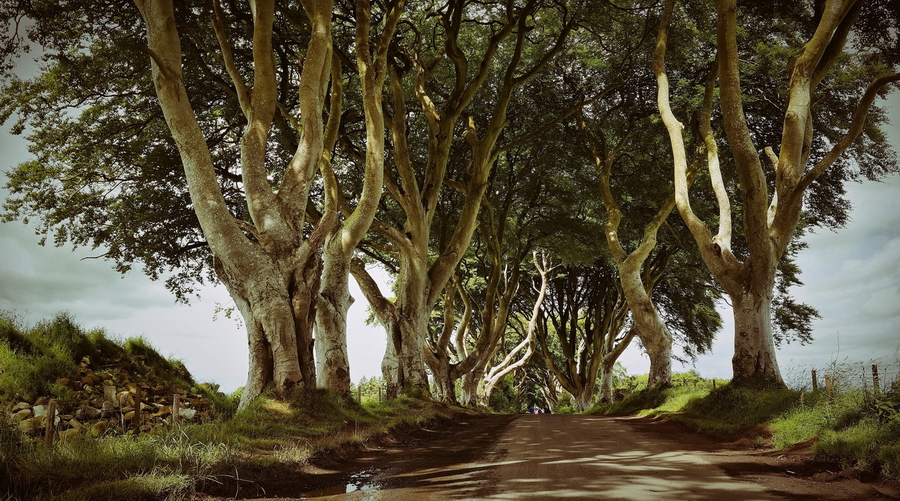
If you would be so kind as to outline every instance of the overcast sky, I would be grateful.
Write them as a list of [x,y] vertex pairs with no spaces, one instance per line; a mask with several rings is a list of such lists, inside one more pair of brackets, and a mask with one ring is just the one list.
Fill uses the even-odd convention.
[[[197,380],[219,383],[226,392],[243,385],[247,374],[247,346],[245,333],[232,319],[214,319],[215,305],[232,306],[231,300],[222,287],[206,287],[190,305],[177,304],[161,282],[153,282],[136,270],[120,276],[107,261],[83,258],[101,253],[88,249],[40,247],[32,228],[19,223],[0,223],[0,309],[22,313],[29,325],[65,310],[87,329],[104,328],[112,338],[144,337],[164,355],[183,360]],[[787,382],[802,380],[810,368],[825,368],[830,362],[881,362],[883,372],[896,376],[900,343],[900,176],[894,175],[880,183],[869,182],[847,186],[853,207],[851,223],[838,232],[822,231],[805,237],[810,246],[798,256],[804,286],[795,290],[796,298],[817,308],[823,317],[814,324],[814,343],[804,346],[795,343],[781,347],[778,359]],[[351,292],[357,300],[351,310],[348,332],[352,380],[380,375],[380,361],[386,340],[382,328],[366,326],[366,302],[351,279]],[[695,366],[703,376],[730,378],[733,328],[729,310],[722,310],[726,324],[710,354],[700,357]],[[5,171],[30,157],[24,139],[9,134],[8,123],[0,129],[0,170]],[[630,374],[646,373],[650,362],[635,346],[620,359]],[[891,135],[894,146],[900,148],[900,106],[893,102]],[[0,188],[0,199],[5,199],[8,192]],[[690,369],[675,363],[676,371]],[[0,185],[5,185],[6,177],[0,175]]]

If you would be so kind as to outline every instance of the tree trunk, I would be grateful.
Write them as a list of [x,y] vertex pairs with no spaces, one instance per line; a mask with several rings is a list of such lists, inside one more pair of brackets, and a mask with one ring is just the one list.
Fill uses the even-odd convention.
[[593,396],[593,393],[595,386],[592,382],[584,386],[578,395],[573,395],[575,399],[576,411],[580,413],[586,411],[590,407]]
[[388,333],[385,352],[381,364],[382,375],[385,382],[386,390],[386,398],[391,399],[397,398],[401,394],[403,386],[403,377],[397,352],[393,334],[394,326],[388,326],[386,329]]
[[398,298],[396,303],[397,319],[394,336],[399,335],[399,350],[396,354],[399,362],[402,390],[429,391],[425,357],[425,342],[431,310],[431,305],[427,298],[429,284],[427,260],[427,242],[416,238],[416,250],[401,256],[398,290]]
[[662,329],[658,329],[652,336],[640,337],[650,359],[650,366],[648,382],[648,388],[654,389],[670,387],[672,383],[672,337],[668,330],[663,324]]
[[424,352],[427,322],[430,311],[426,309],[423,304],[416,308],[409,309],[408,316],[401,317],[400,328],[402,338],[401,343],[402,350],[399,356],[400,367],[403,377],[403,390],[423,391],[428,394],[429,389]]
[[313,327],[315,322],[317,298],[316,292],[319,288],[322,264],[318,254],[312,253],[304,266],[297,269],[294,273],[289,284],[289,291],[297,335],[298,359],[305,391],[310,392],[317,387],[316,368],[314,353]]
[[777,362],[771,322],[771,311],[772,301],[771,292],[757,293],[746,291],[740,298],[732,297],[735,326],[734,347],[734,355],[732,359],[733,375],[734,380],[739,383],[762,379],[780,385],[784,385]]
[[609,403],[614,401],[613,384],[613,371],[615,364],[615,360],[604,360],[601,364],[599,377],[600,381],[599,396],[599,402],[604,403]]
[[[352,301],[349,292],[349,264],[339,246],[340,239],[334,238],[326,245],[322,279],[316,313],[316,341],[315,345],[317,374],[319,384],[322,388],[342,394],[348,394],[350,390],[350,378],[346,336],[347,313]],[[332,243],[338,244],[336,249],[332,249]]]
[[478,386],[484,374],[476,367],[476,368],[462,376],[459,404],[468,407],[472,407],[478,405]]
[[650,359],[650,364],[648,388],[663,388],[671,385],[671,362],[673,338],[651,299],[647,290],[640,276],[640,269],[634,270],[628,270],[629,266],[620,266],[621,277],[624,293],[631,311],[635,330]]
[[[354,249],[364,237],[374,219],[382,192],[384,164],[384,121],[382,103],[383,87],[387,72],[387,49],[402,10],[402,1],[383,17],[384,29],[377,42],[374,61],[370,52],[371,5],[368,0],[357,0],[356,43],[357,63],[362,91],[366,128],[366,147],[364,183],[357,207],[328,236],[325,243],[322,285],[319,295],[321,306],[317,319],[317,332],[319,337],[316,348],[320,383],[324,388],[343,394],[350,393],[350,374],[346,337],[346,318],[352,299],[349,294],[348,283]],[[339,207],[338,185],[328,157],[331,150],[327,149],[321,163],[326,195],[325,202],[327,213],[336,213]],[[331,118],[339,116],[340,100],[340,77],[336,74],[332,102]],[[338,135],[339,120],[329,121],[327,145],[333,148]],[[337,74],[341,65],[335,63],[333,72]]]
[[431,369],[434,382],[435,398],[441,402],[453,404],[457,404],[455,385],[456,378],[453,377],[449,354],[445,353],[435,354],[437,363],[428,364]]
[[[304,310],[304,317],[295,320],[294,307],[304,299],[309,297],[309,291],[299,288],[292,290],[288,289],[288,282],[279,270],[269,266],[256,265],[251,268],[256,271],[251,278],[239,275],[242,267],[229,266],[220,259],[216,259],[216,270],[220,279],[229,291],[243,317],[247,329],[250,361],[248,380],[243,392],[240,407],[244,406],[259,396],[268,384],[273,382],[280,397],[300,385],[307,390],[315,387],[315,378],[305,379],[303,374],[311,374],[311,367],[301,367],[301,361],[309,362],[300,356],[304,350],[298,340],[310,337],[308,318],[309,312]],[[252,256],[246,256],[247,261],[253,261]],[[306,332],[300,332],[299,328],[306,328]]]

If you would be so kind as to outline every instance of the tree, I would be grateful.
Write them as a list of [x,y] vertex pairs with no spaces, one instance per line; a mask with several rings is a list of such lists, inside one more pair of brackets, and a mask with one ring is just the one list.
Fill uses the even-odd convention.
[[[355,210],[346,214],[346,219],[333,226],[325,239],[323,247],[323,267],[316,314],[316,352],[320,386],[344,394],[350,391],[350,377],[346,343],[346,318],[350,303],[348,284],[351,262],[357,246],[363,239],[375,216],[383,186],[385,128],[382,101],[384,83],[387,75],[388,50],[403,8],[403,0],[387,6],[388,11],[383,20],[384,28],[376,44],[374,62],[369,50],[370,41],[371,7],[367,0],[359,0],[356,5],[356,38],[355,43],[366,130],[365,159],[366,166],[363,185]],[[341,192],[326,153],[321,161],[325,184],[325,214],[336,213],[342,200]],[[341,108],[334,98],[341,96],[336,88],[332,95],[332,117]],[[328,145],[332,146],[337,138],[338,121],[334,120]],[[335,71],[334,81],[340,81]],[[339,64],[334,64],[335,70],[339,70]]]
[[[757,30],[783,46],[795,42],[785,33],[804,33],[808,40],[783,62],[789,75],[784,90],[785,106],[780,124],[781,139],[772,139],[772,131],[757,133],[759,118],[747,113],[748,93],[742,92],[741,77],[746,71],[740,55],[749,48],[738,45],[738,10],[735,0],[717,0],[715,53],[720,95],[720,111],[739,186],[739,198],[746,251],[741,255],[732,244],[732,203],[719,161],[719,140],[714,136],[708,113],[700,122],[713,191],[719,208],[718,233],[714,236],[704,220],[693,211],[688,191],[688,166],[681,124],[672,112],[668,77],[664,60],[676,2],[668,0],[660,24],[653,64],[658,83],[658,106],[670,137],[675,166],[676,203],[697,244],[706,265],[731,299],[735,320],[734,379],[738,382],[761,378],[783,385],[776,358],[772,325],[772,302],[777,270],[793,238],[804,210],[804,199],[817,180],[822,180],[830,169],[834,169],[839,158],[864,131],[877,144],[879,133],[870,127],[866,132],[866,116],[877,96],[900,77],[895,71],[898,57],[885,50],[897,36],[898,8],[891,2],[874,3],[834,0],[813,2],[812,9],[779,4],[776,9],[747,6],[740,13],[746,21],[740,27],[750,32]],[[844,72],[855,58],[851,70],[873,78],[864,93],[852,92],[855,110],[850,120],[835,118],[824,124],[812,121],[815,111],[826,107],[814,98],[816,90],[825,86],[829,74]],[[771,21],[773,13],[787,16],[794,24]],[[754,140],[771,140],[761,156]],[[853,51],[845,49],[848,39],[856,40]],[[765,161],[770,163],[773,176],[767,176]],[[889,159],[879,164],[897,168]],[[826,136],[824,141],[816,139],[819,134]],[[866,155],[856,152],[857,159]]]
[[[273,382],[281,395],[298,386],[310,392],[316,385],[312,332],[322,261],[317,251],[330,234],[365,232],[363,208],[340,224],[335,209],[307,220],[319,169],[328,162],[338,129],[342,88],[332,55],[332,1],[304,1],[302,11],[270,1],[250,2],[249,11],[232,4],[137,1],[135,5],[113,1],[107,3],[21,4],[3,15],[23,15],[34,22],[29,37],[44,48],[46,64],[41,75],[28,83],[12,78],[4,90],[3,118],[15,111],[22,117],[16,128],[29,124],[38,159],[18,167],[10,176],[6,220],[36,215],[43,219],[43,233],[55,232],[55,242],[104,247],[123,272],[139,260],[152,277],[171,269],[181,270],[167,283],[182,299],[191,290],[193,281],[213,275],[228,288],[247,327],[251,361],[242,406]],[[370,161],[362,206],[375,207],[370,198],[380,193],[380,166]],[[383,128],[372,122],[373,152]],[[378,88],[378,79],[366,80],[367,89]],[[367,26],[359,26],[364,40],[368,40]],[[133,30],[143,21],[146,35]],[[326,113],[330,80],[331,107]],[[332,274],[324,283],[327,294]]]
[[533,255],[534,265],[540,276],[540,282],[537,287],[535,300],[531,315],[525,328],[525,333],[514,347],[506,352],[501,361],[489,368],[479,372],[483,374],[484,388],[481,398],[484,403],[489,402],[493,391],[501,381],[509,375],[522,368],[529,363],[535,350],[535,334],[550,276],[553,271],[549,258],[545,251],[534,251]]
[[[625,331],[628,309],[614,270],[609,266],[599,264],[595,266],[567,266],[561,269],[558,276],[552,281],[544,303],[545,309],[537,326],[538,345],[548,368],[556,377],[562,387],[574,397],[578,412],[587,409],[593,397],[600,367],[604,359],[611,360],[610,367],[616,362],[608,350],[611,345],[616,349],[615,340]],[[629,334],[617,344],[625,344],[633,338],[633,334]]]
[[[311,36],[299,83],[299,103],[304,133],[277,192],[271,188],[266,169],[268,135],[277,109],[276,69],[272,44],[275,2],[252,2],[253,28],[253,83],[249,87],[234,62],[220,7],[216,4],[213,21],[224,63],[247,123],[240,142],[241,176],[252,224],[240,224],[226,205],[207,144],[207,139],[190,105],[190,94],[182,78],[182,52],[172,2],[136,1],[144,19],[156,93],[166,121],[180,153],[194,210],[214,258],[217,275],[229,290],[243,316],[250,337],[251,371],[242,404],[258,396],[271,377],[279,390],[285,392],[302,381],[310,386],[310,377],[302,378],[298,350],[308,353],[311,337],[309,330],[311,289],[303,270],[308,267],[323,232],[328,231],[328,218],[320,222],[322,232],[304,240],[302,231],[308,194],[324,150],[323,111],[331,68],[331,1],[325,0],[305,3],[311,26]],[[272,366],[271,372],[259,368]]]
[[[405,33],[410,48],[389,64],[392,114],[389,124],[392,140],[393,169],[385,178],[387,193],[400,214],[392,220],[378,218],[371,227],[391,244],[398,271],[396,300],[390,302],[365,274],[364,267],[354,267],[353,273],[389,336],[383,366],[390,396],[406,388],[427,389],[424,349],[430,315],[464,254],[477,225],[477,217],[492,166],[504,148],[501,138],[513,92],[537,73],[561,50],[574,21],[564,4],[553,2],[469,2],[461,0],[448,2],[435,12],[423,12]],[[431,235],[439,201],[447,188],[460,190],[464,195],[451,237],[434,250]],[[461,138],[467,147],[465,162],[457,162],[455,171],[449,171],[452,150]],[[470,106],[479,92],[488,93],[490,105],[476,110]],[[410,89],[416,94],[414,103],[407,102]],[[543,29],[532,30],[539,19]]]

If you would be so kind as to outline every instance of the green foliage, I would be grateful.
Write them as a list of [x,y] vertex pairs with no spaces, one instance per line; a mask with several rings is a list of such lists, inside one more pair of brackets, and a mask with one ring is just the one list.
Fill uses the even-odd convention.
[[360,404],[367,405],[376,404],[385,398],[385,384],[383,378],[379,377],[374,377],[370,378],[362,377],[358,384],[351,384],[351,394],[356,397]]
[[819,441],[813,445],[813,452],[830,460],[839,461],[845,466],[869,470],[873,469],[881,448],[886,442],[891,445],[897,446],[897,433],[887,435],[888,430],[875,419],[866,417],[848,426],[838,429],[828,429],[823,432]]
[[701,416],[705,419],[724,422],[729,424],[728,430],[734,432],[747,427],[769,422],[779,416],[799,402],[800,392],[795,391],[784,388],[764,389],[751,388],[729,384],[710,392],[705,398],[699,399],[686,406],[683,411],[695,416]]
[[127,339],[123,346],[124,349],[133,361],[146,369],[147,376],[155,380],[172,381],[180,380],[192,385],[194,380],[181,361],[168,359],[159,354],[143,337]]
[[519,394],[515,389],[514,384],[514,374],[508,374],[496,386],[491,394],[488,406],[493,412],[500,413],[518,413],[523,411],[519,402],[522,400]]
[[633,390],[620,401],[601,404],[597,404],[588,411],[589,413],[622,414],[678,413],[695,399],[705,397],[711,389],[712,381],[700,379],[695,372],[673,374],[673,386],[666,388],[647,389],[648,374],[632,376],[627,379],[624,386]]
[[50,321],[43,321],[27,332],[23,332],[16,328],[9,318],[0,319],[0,389],[0,400],[33,399],[39,396],[53,394],[53,383],[58,379],[64,377],[74,377],[77,373],[75,357],[69,355],[69,349],[79,353],[83,348],[81,331],[73,323],[68,314],[61,314]]
[[58,495],[40,496],[38,501],[95,501],[108,500],[141,501],[155,501],[162,500],[171,501],[188,499],[193,482],[189,476],[183,475],[171,475],[150,474],[146,475],[137,475],[129,478],[98,483],[80,487]]

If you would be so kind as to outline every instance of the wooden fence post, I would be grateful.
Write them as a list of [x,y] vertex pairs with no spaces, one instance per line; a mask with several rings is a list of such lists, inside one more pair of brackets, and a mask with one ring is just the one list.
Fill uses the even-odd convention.
[[812,390],[813,392],[817,392],[819,388],[818,387],[818,383],[816,370],[812,368]]
[[55,420],[57,409],[57,404],[56,400],[49,400],[46,418],[45,437],[45,443],[48,447],[52,445],[54,439],[55,427]]
[[823,377],[825,377],[826,393],[829,399],[833,399],[833,391],[832,376],[828,374],[827,374]]
[[180,395],[176,392],[173,397],[172,414],[172,425],[177,424],[179,416],[180,408],[179,410],[180,404]]
[[140,434],[141,418],[142,392],[142,389],[139,387],[136,389],[135,400],[134,414],[132,420],[132,426],[134,430],[134,435]]
[[713,379],[712,382],[712,386],[713,390],[716,390],[717,386],[716,379]]
[[877,364],[873,364],[872,367],[873,384],[875,393],[880,393],[880,382]]

